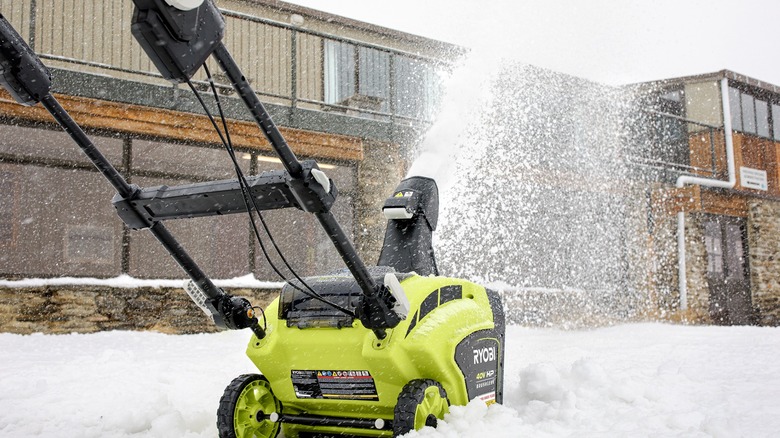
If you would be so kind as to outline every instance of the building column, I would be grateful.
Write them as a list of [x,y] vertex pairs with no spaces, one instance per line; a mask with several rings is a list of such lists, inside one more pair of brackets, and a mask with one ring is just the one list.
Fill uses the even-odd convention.
[[400,145],[369,140],[364,140],[364,158],[358,165],[358,183],[359,189],[355,199],[355,245],[358,252],[368,266],[376,265],[382,246],[386,224],[382,211],[384,200],[390,196],[395,188],[404,176],[406,171],[406,163],[403,159]]
[[751,200],[749,204],[747,225],[749,254],[750,279],[753,307],[756,313],[756,322],[760,325],[776,326],[780,324],[780,202],[775,202],[768,200]]

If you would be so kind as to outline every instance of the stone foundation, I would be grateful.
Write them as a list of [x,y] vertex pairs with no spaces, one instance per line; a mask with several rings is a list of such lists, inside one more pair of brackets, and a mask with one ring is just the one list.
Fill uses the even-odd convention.
[[753,304],[757,317],[757,324],[776,326],[780,325],[780,202],[765,200],[754,200],[749,202],[748,223],[748,231],[750,276]]
[[[217,330],[213,323],[190,299],[182,289],[161,287],[115,288],[96,286],[48,286],[23,288],[0,288],[0,332],[23,334],[38,333],[58,334],[75,332],[84,333],[112,330],[147,330],[178,334],[212,332]],[[225,291],[234,295],[247,297],[255,306],[264,308],[278,295],[278,291],[268,290],[233,289]]]

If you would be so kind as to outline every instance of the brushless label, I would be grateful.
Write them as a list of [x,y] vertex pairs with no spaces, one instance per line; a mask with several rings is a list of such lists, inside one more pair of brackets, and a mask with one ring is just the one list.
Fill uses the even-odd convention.
[[481,338],[473,334],[461,342],[456,348],[456,362],[464,375],[469,399],[478,398],[488,404],[496,403],[496,395],[498,374],[500,358],[500,345],[497,339],[491,338]]
[[363,370],[291,370],[291,379],[295,393],[298,398],[361,400],[378,401],[379,399],[374,380],[369,371]]

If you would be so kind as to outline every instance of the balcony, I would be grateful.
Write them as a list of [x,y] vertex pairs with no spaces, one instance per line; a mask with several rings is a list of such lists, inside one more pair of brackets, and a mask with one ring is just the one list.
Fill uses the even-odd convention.
[[[393,42],[386,37],[373,39],[387,42],[388,46],[356,40],[356,32],[343,32],[347,37],[316,30],[316,25],[304,27],[262,17],[263,11],[252,4],[222,1],[220,5],[226,21],[225,43],[257,93],[265,103],[281,107],[341,115],[413,127],[424,126],[433,118],[439,95],[438,77],[452,53],[442,53],[440,58],[431,57],[431,50],[422,49],[415,53],[391,47]],[[130,0],[0,0],[0,10],[51,69],[67,71],[55,77],[55,91],[109,100],[155,106],[148,100],[134,95],[156,95],[152,88],[131,93],[99,82],[106,78],[157,87],[171,87],[169,83],[162,78],[131,35],[130,26],[134,5]],[[207,80],[201,71],[193,80],[203,88]],[[218,76],[219,87],[229,93],[229,84]],[[74,85],[80,74],[88,85]],[[219,71],[215,64],[209,66],[212,71]],[[230,6],[244,11],[229,10]]]

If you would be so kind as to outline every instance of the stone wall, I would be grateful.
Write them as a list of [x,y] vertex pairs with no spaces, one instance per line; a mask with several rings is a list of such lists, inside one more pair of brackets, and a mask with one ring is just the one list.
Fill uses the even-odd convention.
[[[98,286],[47,286],[43,287],[0,288],[0,331],[19,334],[42,333],[56,334],[77,332],[84,333],[112,330],[148,330],[179,334],[217,331],[215,325],[189,298],[183,289],[166,287],[114,288]],[[268,290],[235,289],[226,291],[234,295],[247,297],[254,306],[264,308],[278,295],[278,291]]]
[[775,326],[780,325],[780,202],[765,200],[751,200],[749,204],[748,225],[750,276],[753,304],[756,311],[758,324]]
[[653,248],[656,268],[653,274],[653,287],[658,310],[657,318],[696,323],[710,323],[709,306],[709,290],[706,278],[707,257],[702,228],[701,214],[685,213],[686,286],[688,307],[684,312],[680,308],[680,295],[678,275],[677,222],[677,215],[665,213],[656,217],[653,233]]
[[685,219],[686,275],[688,310],[685,314],[685,318],[692,321],[704,323],[711,323],[709,294],[709,284],[706,277],[708,264],[708,259],[702,225],[702,216],[699,214],[687,213]]

